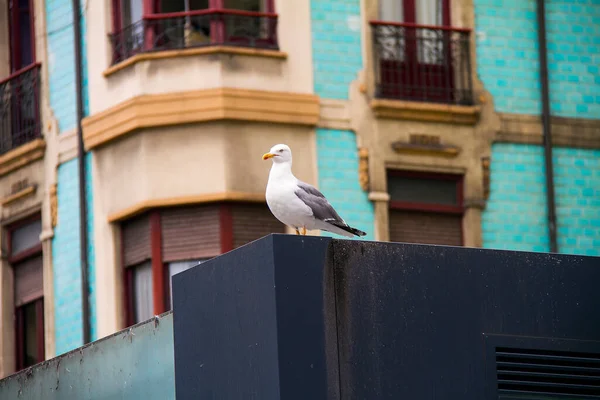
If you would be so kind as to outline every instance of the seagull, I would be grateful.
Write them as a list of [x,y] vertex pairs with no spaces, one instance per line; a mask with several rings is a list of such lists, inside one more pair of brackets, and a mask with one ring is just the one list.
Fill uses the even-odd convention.
[[286,144],[277,144],[271,148],[269,152],[263,155],[263,160],[273,159],[266,190],[266,201],[271,212],[280,222],[295,229],[297,235],[306,235],[307,230],[319,229],[347,237],[360,236],[366,236],[365,232],[349,226],[338,214],[321,192],[311,185],[297,179],[292,172],[292,151]]

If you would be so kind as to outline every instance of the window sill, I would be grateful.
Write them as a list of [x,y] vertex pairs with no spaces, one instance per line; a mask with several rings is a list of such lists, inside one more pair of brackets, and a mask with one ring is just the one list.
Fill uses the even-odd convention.
[[0,156],[0,176],[3,176],[19,168],[44,157],[45,145],[44,139],[39,138],[22,145]]
[[171,50],[143,53],[138,54],[131,57],[110,67],[103,72],[103,76],[107,77],[138,63],[143,61],[174,58],[202,55],[222,54],[227,55],[237,55],[261,57],[280,59],[287,59],[287,53],[276,50],[253,48],[248,48],[228,46],[214,46],[210,47],[205,47],[176,50]]
[[374,99],[370,101],[370,106],[377,118],[385,118],[403,120],[411,120],[457,124],[468,125],[475,125],[479,118],[480,110],[480,106],[466,106],[447,104],[380,99]]

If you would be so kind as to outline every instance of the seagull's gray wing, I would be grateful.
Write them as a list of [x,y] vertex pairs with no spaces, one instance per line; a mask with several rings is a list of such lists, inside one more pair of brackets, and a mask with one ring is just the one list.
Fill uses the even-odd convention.
[[312,211],[315,218],[322,221],[327,222],[333,225],[346,227],[347,225],[345,221],[341,218],[322,193],[317,189],[311,185],[300,181],[297,184],[298,187],[295,191],[296,196],[306,204]]

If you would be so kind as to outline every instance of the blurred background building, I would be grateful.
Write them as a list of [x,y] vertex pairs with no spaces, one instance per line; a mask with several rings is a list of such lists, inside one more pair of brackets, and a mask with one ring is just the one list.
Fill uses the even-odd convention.
[[[541,1],[449,0],[122,0],[81,2],[80,29],[73,22],[73,4],[66,0],[0,0],[0,230],[2,241],[0,267],[0,377],[64,352],[170,309],[170,275],[272,232],[290,232],[272,217],[263,198],[270,165],[259,157],[276,143],[287,143],[294,151],[294,171],[299,178],[318,186],[350,224],[368,232],[366,239],[600,255],[600,5],[595,1],[546,0],[544,13],[538,13]],[[81,64],[76,62],[76,43],[81,49]],[[554,146],[543,146],[549,133]]]

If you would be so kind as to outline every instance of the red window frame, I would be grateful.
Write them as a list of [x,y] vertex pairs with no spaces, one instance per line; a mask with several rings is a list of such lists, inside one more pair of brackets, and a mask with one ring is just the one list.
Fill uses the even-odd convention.
[[[386,172],[388,177],[394,176],[408,178],[425,179],[433,181],[453,181],[456,185],[456,195],[457,203],[455,206],[443,204],[399,201],[394,201],[390,198],[389,205],[389,210],[417,211],[422,212],[441,213],[459,215],[464,215],[464,175],[458,174],[436,173],[390,169]],[[461,241],[464,245],[464,230],[461,223]]]
[[[169,283],[169,272],[163,259],[162,250],[162,234],[161,219],[160,208],[150,212],[149,216],[150,220],[150,236],[152,275],[153,301],[153,314],[159,315],[167,311],[170,302]],[[124,267],[125,263],[125,249],[121,245],[121,255],[123,274],[123,305],[125,312],[125,319],[126,327],[135,324],[134,285],[133,268],[129,267]],[[228,203],[222,203],[219,210],[221,254],[225,253],[233,249],[233,223],[231,209],[232,205]],[[120,242],[123,243],[123,230],[120,229],[121,238]]]
[[[15,318],[15,346],[16,350],[15,359],[17,371],[25,368],[25,364],[24,353],[25,345],[23,341],[25,329],[25,317],[24,309],[26,305],[35,304],[36,309],[37,357],[37,363],[41,362],[45,360],[45,343],[44,312],[44,297],[43,296],[14,308]],[[41,242],[36,245],[15,254],[12,253],[12,236],[16,230],[30,223],[41,219],[41,214],[34,214],[7,226],[7,242],[8,256],[7,261],[13,266],[29,258],[42,255],[42,246]]]
[[403,61],[395,60],[380,59],[378,67],[381,73],[382,96],[387,97],[413,98],[420,99],[423,95],[422,91],[427,87],[445,89],[436,95],[429,93],[427,97],[431,100],[446,102],[453,101],[454,77],[454,71],[450,51],[445,52],[445,65],[431,64],[418,61],[418,29],[429,29],[441,31],[444,37],[443,42],[446,47],[451,46],[451,37],[453,32],[464,31],[470,32],[469,29],[451,28],[451,11],[450,0],[442,0],[442,25],[431,25],[417,24],[416,17],[416,0],[403,0],[404,22],[393,22],[380,19],[371,21],[371,25],[382,25],[395,26],[404,28],[404,56]]
[[[204,12],[209,13],[223,11],[232,11],[224,8],[224,0],[209,0],[208,7],[206,10],[196,10],[187,12],[167,13],[161,13],[160,8],[161,0],[141,0],[143,7],[143,19],[154,19],[162,17],[182,15],[182,14],[199,15]],[[127,27],[123,26],[122,15],[123,0],[112,0],[112,21],[113,33],[117,33]],[[211,37],[214,42],[219,43],[219,39],[223,37],[224,25],[219,21],[214,21],[215,29],[211,29]],[[150,46],[153,41],[154,31],[149,27],[145,27],[145,39],[146,47]],[[275,13],[274,0],[265,0],[266,7],[265,14]],[[245,11],[238,10],[237,14],[243,14]],[[248,15],[255,14],[248,11]]]

